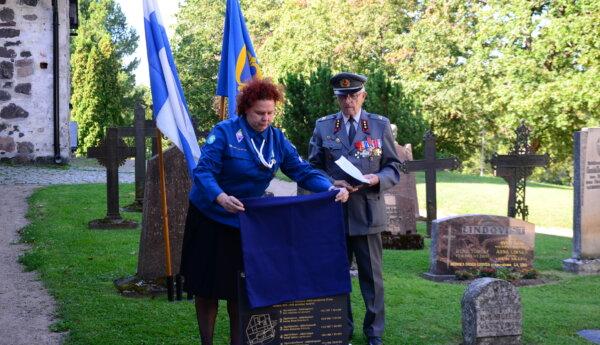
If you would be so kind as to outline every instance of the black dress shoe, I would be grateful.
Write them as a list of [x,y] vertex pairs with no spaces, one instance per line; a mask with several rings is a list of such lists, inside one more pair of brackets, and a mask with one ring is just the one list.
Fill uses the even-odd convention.
[[379,337],[370,337],[369,340],[369,345],[383,345],[382,339]]

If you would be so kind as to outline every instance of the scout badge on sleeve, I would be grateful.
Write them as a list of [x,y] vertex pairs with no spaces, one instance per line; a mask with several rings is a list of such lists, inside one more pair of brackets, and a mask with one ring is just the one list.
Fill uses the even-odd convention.
[[367,137],[367,139],[362,141],[357,141],[355,144],[356,151],[355,156],[357,158],[367,158],[373,159],[373,157],[377,157],[381,156],[382,152],[382,139],[372,139],[371,137]]

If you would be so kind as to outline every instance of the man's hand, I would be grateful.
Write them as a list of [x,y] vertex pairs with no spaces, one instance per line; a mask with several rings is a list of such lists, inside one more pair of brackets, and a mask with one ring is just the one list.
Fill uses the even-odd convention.
[[369,181],[369,186],[373,186],[378,184],[380,181],[378,176],[374,174],[366,174],[368,175],[363,175],[364,178]]
[[354,192],[358,189],[355,187],[354,187],[344,180],[334,180],[333,186],[340,188],[345,188],[349,193]]
[[342,188],[344,187],[338,189],[338,193],[336,194],[335,201],[340,201],[343,203],[347,202],[347,201],[349,197],[349,193],[346,188]]
[[236,198],[234,196],[230,196],[223,192],[217,196],[216,202],[220,205],[227,211],[231,213],[236,213],[245,211],[244,205]]

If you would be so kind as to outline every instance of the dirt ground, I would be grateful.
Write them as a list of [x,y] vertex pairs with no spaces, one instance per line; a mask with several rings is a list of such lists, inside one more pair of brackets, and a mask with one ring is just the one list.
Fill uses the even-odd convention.
[[28,247],[19,243],[19,235],[18,231],[28,224],[25,215],[28,207],[27,199],[36,187],[31,185],[0,185],[0,327],[0,345],[29,345],[33,344],[46,345],[61,344],[62,334],[50,332],[49,327],[53,322],[55,309],[54,301],[39,281],[35,272],[23,272],[23,266],[17,262],[19,257]]

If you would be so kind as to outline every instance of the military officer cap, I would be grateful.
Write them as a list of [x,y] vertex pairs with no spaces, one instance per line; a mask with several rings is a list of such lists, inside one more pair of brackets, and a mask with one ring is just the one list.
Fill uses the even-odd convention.
[[364,83],[367,81],[367,77],[359,74],[355,74],[346,72],[342,72],[337,74],[332,77],[330,81],[332,85],[335,95],[346,95],[354,93],[360,91],[364,87]]

